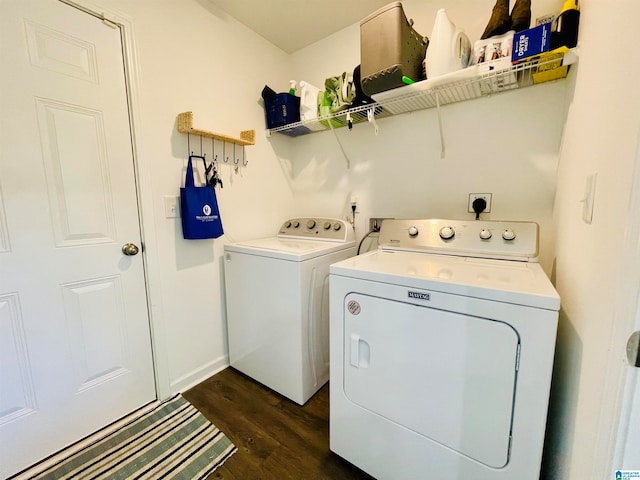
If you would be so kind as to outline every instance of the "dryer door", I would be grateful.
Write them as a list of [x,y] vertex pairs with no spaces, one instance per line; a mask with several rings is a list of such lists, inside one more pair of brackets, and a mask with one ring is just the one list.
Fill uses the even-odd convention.
[[508,464],[519,341],[517,332],[506,323],[358,294],[348,294],[344,303],[344,392],[351,401],[421,435],[494,468],[499,468]]

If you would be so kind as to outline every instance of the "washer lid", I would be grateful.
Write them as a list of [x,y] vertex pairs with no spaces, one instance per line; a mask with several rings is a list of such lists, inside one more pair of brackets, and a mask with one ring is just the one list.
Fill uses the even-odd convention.
[[355,241],[340,243],[329,241],[300,240],[276,237],[267,238],[248,241],[225,245],[225,252],[236,252],[281,259],[292,261],[302,261],[319,256],[354,247]]
[[331,274],[398,285],[402,285],[460,295],[558,311],[560,306],[560,298],[540,265],[535,263],[451,256],[410,252],[378,250],[333,264],[330,268]]

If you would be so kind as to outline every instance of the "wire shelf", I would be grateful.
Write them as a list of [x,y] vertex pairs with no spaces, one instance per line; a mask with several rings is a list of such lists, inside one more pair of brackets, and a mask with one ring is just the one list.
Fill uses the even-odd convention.
[[370,111],[378,119],[404,113],[456,103],[538,84],[566,77],[569,66],[577,61],[577,55],[575,50],[564,49],[560,51],[549,52],[517,64],[499,61],[480,64],[432,79],[419,82],[374,95],[375,103],[354,107],[315,119],[302,121],[267,130],[267,136],[278,133],[294,137],[346,126],[348,115],[353,124],[368,122]]

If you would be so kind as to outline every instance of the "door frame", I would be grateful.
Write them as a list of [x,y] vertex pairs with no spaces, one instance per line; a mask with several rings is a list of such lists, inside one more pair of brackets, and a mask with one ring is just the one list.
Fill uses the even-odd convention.
[[145,284],[148,316],[150,331],[157,400],[163,401],[171,396],[170,374],[166,338],[166,329],[164,320],[160,278],[160,260],[155,236],[150,233],[156,232],[153,211],[152,171],[150,163],[145,160],[148,156],[143,155],[142,129],[139,72],[133,20],[120,12],[87,0],[57,0],[100,19],[111,26],[120,30],[129,112],[131,138],[140,230],[142,242],[142,259],[144,263]]

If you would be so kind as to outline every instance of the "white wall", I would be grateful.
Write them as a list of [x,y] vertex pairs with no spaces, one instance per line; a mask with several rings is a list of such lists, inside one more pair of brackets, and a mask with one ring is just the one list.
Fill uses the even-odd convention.
[[[153,211],[143,211],[143,215],[153,215],[157,231],[145,232],[153,251],[147,251],[159,264],[153,283],[155,292],[161,292],[160,322],[164,327],[162,342],[166,344],[166,363],[171,391],[176,392],[202,380],[228,364],[224,312],[223,267],[222,256],[224,243],[249,237],[270,235],[283,218],[291,215],[294,195],[264,135],[264,111],[257,102],[264,84],[286,84],[290,75],[287,55],[204,0],[162,0],[146,1],[124,0],[100,0],[106,8],[124,13],[133,23],[138,63],[140,106],[137,140],[143,163],[151,170],[150,181],[153,194]],[[226,236],[216,240],[187,241],[183,239],[179,219],[165,219],[163,196],[177,196],[183,181],[188,152],[186,135],[177,132],[176,117],[179,112],[194,111],[194,127],[238,137],[241,130],[256,129],[256,145],[246,148],[247,167],[240,167],[237,175],[231,166],[222,162],[222,144],[216,143],[224,189],[217,191]],[[191,137],[191,150],[200,155],[200,138]],[[211,158],[211,140],[205,138],[204,150]],[[226,152],[231,157],[234,149],[228,144]]]
[[[305,208],[321,214],[329,208],[332,215],[349,215],[349,200],[353,194],[358,198],[357,235],[366,233],[369,217],[471,219],[474,215],[467,212],[468,193],[493,193],[492,212],[482,216],[486,219],[537,221],[541,227],[541,265],[550,273],[552,256],[553,230],[552,214],[560,139],[565,118],[567,82],[557,82],[445,107],[441,110],[445,137],[446,157],[442,159],[436,109],[379,120],[380,134],[376,137],[371,126],[361,124],[336,131],[350,161],[350,171],[333,133],[329,131],[298,138],[287,143],[293,150],[294,163],[282,162],[298,199],[298,211],[303,215]],[[358,23],[291,55],[296,78],[322,88],[325,79],[354,69],[360,62],[360,29]],[[467,33],[473,42],[481,36],[495,1],[491,0],[474,1],[462,0],[405,0],[403,4],[406,15],[415,21],[414,27],[419,34],[430,37],[437,10],[446,7],[449,18]],[[559,9],[558,0],[534,1],[533,18]],[[281,142],[272,141],[274,151],[279,157]]]
[[[630,278],[618,278],[620,238],[608,234],[624,226],[638,127],[638,95],[625,96],[638,81],[638,71],[616,45],[634,46],[631,21],[640,13],[632,0],[623,1],[624,14],[607,10],[606,1],[582,0],[582,51],[578,68],[574,67],[570,79],[442,108],[447,154],[441,159],[436,111],[428,110],[381,120],[377,138],[366,124],[336,131],[350,160],[350,170],[331,131],[294,139],[279,135],[265,139],[263,111],[257,101],[265,83],[280,91],[286,90],[289,78],[304,79],[321,87],[325,77],[353,69],[359,62],[359,24],[353,25],[289,57],[203,0],[94,0],[121,11],[133,20],[139,63],[141,107],[138,141],[143,160],[152,166],[153,212],[143,211],[155,219],[154,254],[161,266],[152,281],[162,293],[162,310],[171,390],[179,391],[227,365],[221,254],[224,242],[271,235],[282,220],[293,215],[348,216],[350,196],[358,198],[357,233],[363,235],[370,216],[472,218],[465,210],[469,192],[493,192],[492,212],[486,218],[538,221],[542,230],[541,264],[550,274],[555,256],[557,284],[563,300],[556,384],[545,468],[550,478],[602,478],[591,474],[606,463],[596,450],[604,442],[592,433],[594,422],[610,428],[616,415],[603,398],[614,318],[611,313],[616,287]],[[163,195],[177,195],[183,176],[187,152],[186,137],[176,132],[175,115],[186,110],[194,111],[195,127],[233,135],[244,129],[256,129],[256,145],[245,150],[250,164],[236,175],[230,166],[221,166],[225,187],[218,194],[226,236],[216,241],[183,241],[178,220],[164,218]],[[485,25],[494,0],[405,0],[405,10],[421,33],[429,36],[437,8],[445,5],[452,19],[476,40]],[[580,223],[579,212],[585,174],[597,170],[599,177],[594,223],[590,226]],[[557,9],[561,0],[534,1],[534,17]],[[567,102],[571,102],[558,178],[556,176]],[[617,32],[615,46],[601,40],[601,31]],[[199,141],[193,139],[193,150],[199,154]],[[603,68],[603,59],[613,57],[614,61]]]
[[[264,84],[284,92],[291,77],[321,84],[324,78],[355,67],[359,62],[359,24],[350,27],[289,57],[204,0],[175,1],[100,0],[104,5],[122,12],[133,21],[139,65],[141,107],[138,140],[143,161],[152,166],[153,213],[156,227],[154,246],[160,263],[159,278],[152,279],[161,294],[171,388],[174,392],[202,379],[227,364],[221,255],[224,242],[271,235],[282,220],[293,215],[347,216],[351,194],[358,196],[357,234],[364,235],[369,216],[472,218],[466,211],[468,192],[493,192],[493,210],[486,218],[535,220],[541,224],[543,243],[541,261],[550,270],[552,229],[551,217],[559,145],[564,119],[565,81],[442,108],[448,156],[441,160],[436,111],[432,110],[381,120],[378,138],[366,124],[337,132],[350,159],[350,171],[331,131],[294,139],[278,135],[268,140],[263,136],[264,114],[258,100]],[[230,166],[222,164],[223,189],[218,194],[226,235],[217,241],[184,241],[178,219],[164,219],[164,195],[176,195],[183,179],[188,139],[176,131],[176,114],[192,109],[196,127],[234,135],[245,129],[256,129],[256,145],[245,149],[249,164],[236,175]],[[459,1],[446,2],[450,17],[477,39],[491,10],[492,1],[484,0],[470,7]],[[419,32],[429,36],[438,2],[406,1],[407,15],[414,18]],[[192,150],[199,154],[199,139],[192,139]],[[205,151],[210,153],[210,144],[205,140]]]
[[[629,204],[638,143],[640,99],[638,92],[640,69],[625,47],[635,44],[636,20],[640,14],[640,5],[634,0],[617,1],[613,10],[610,3],[596,0],[582,0],[581,5],[580,60],[571,80],[575,85],[563,139],[555,211],[557,234],[556,283],[562,302],[545,469],[549,478],[613,478],[610,469],[619,467],[610,463],[619,406],[621,381],[625,369],[624,343],[631,330],[640,276],[636,267],[629,265],[629,244],[638,242],[626,235],[629,222],[639,222],[638,218],[630,217]],[[589,225],[580,220],[586,176],[592,173],[598,174],[593,223]],[[615,39],[613,44],[603,39]]]
[[[269,140],[264,135],[264,112],[258,101],[264,84],[284,92],[291,77],[321,83],[324,78],[355,67],[359,62],[359,27],[358,23],[290,57],[204,0],[93,0],[130,18],[134,28],[140,101],[137,141],[141,160],[148,168],[153,211],[142,211],[145,216],[153,215],[156,232],[145,232],[149,256],[157,260],[153,278],[156,323],[164,325],[163,341],[170,391],[178,391],[200,381],[227,364],[222,255],[224,242],[269,236],[283,219],[296,215],[348,216],[350,195],[358,196],[357,233],[364,235],[369,216],[471,218],[465,209],[469,192],[493,192],[493,210],[486,218],[535,220],[541,224],[544,242],[542,265],[550,268],[551,210],[555,188],[555,173],[563,121],[566,84],[561,82],[442,108],[448,157],[441,159],[435,110],[380,120],[381,133],[377,138],[366,124],[337,132],[350,159],[350,171],[331,131],[294,139],[277,134]],[[235,174],[232,167],[220,162],[224,189],[217,192],[226,235],[219,240],[184,241],[178,219],[165,219],[163,196],[179,194],[188,152],[186,136],[176,131],[176,114],[193,110],[195,127],[236,136],[241,130],[256,129],[256,145],[246,148],[247,167]],[[460,1],[447,2],[451,18],[477,38],[489,14],[492,0],[483,0],[467,10]],[[429,35],[438,2],[407,2],[407,15],[414,17],[419,32]],[[191,150],[200,154],[199,139],[192,137]],[[204,151],[210,156],[210,141],[204,141]],[[216,144],[216,154],[222,159],[221,144]]]

